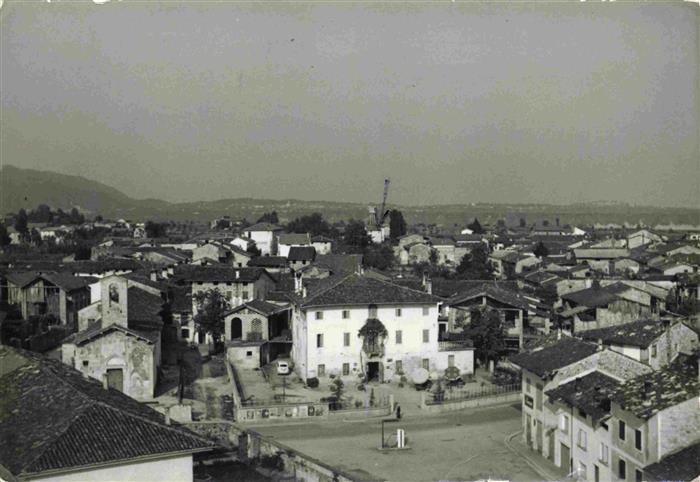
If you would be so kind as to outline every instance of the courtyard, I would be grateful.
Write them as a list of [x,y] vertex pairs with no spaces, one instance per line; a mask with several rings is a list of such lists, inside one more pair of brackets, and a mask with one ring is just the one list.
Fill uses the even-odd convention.
[[490,479],[527,481],[544,479],[522,456],[515,454],[506,444],[506,439],[521,429],[521,413],[516,404],[429,415],[407,406],[400,422],[386,424],[385,440],[399,428],[404,429],[409,450],[379,451],[381,432],[380,419],[372,419],[280,425],[262,425],[252,428],[262,434],[340,469],[354,477],[364,480],[471,480]]

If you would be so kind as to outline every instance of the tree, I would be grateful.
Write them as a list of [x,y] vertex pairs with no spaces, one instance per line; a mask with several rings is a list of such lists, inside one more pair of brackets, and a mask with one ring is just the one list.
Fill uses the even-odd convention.
[[471,230],[474,234],[483,234],[484,230],[480,224],[477,218],[475,218],[473,222],[471,224],[467,225],[467,228]]
[[265,212],[257,221],[257,223],[262,223],[264,222],[273,224],[277,224],[279,221],[276,211],[271,211],[273,212]]
[[337,237],[337,233],[333,227],[326,221],[320,213],[312,213],[312,214],[299,217],[289,222],[286,228],[287,232],[292,233],[308,233],[312,236],[324,235],[325,236]]
[[213,289],[197,292],[193,297],[197,307],[197,314],[194,318],[195,325],[200,333],[209,333],[217,344],[220,339],[224,331],[224,318],[225,314],[230,308],[228,301],[220,291]]
[[481,308],[470,311],[470,322],[464,327],[463,332],[473,342],[476,356],[485,366],[491,360],[496,360],[505,353],[504,332],[499,315],[496,311],[491,310],[487,308]]
[[331,383],[330,388],[331,393],[335,396],[337,401],[340,402],[344,393],[344,385],[343,381],[339,378],[335,378]]
[[11,239],[8,233],[7,229],[4,224],[0,224],[0,247],[5,247],[10,245],[11,241]]
[[162,237],[166,235],[167,229],[166,224],[161,223],[157,223],[149,220],[145,224],[145,229],[147,237],[151,238],[155,238]]
[[391,209],[389,213],[390,219],[390,238],[393,240],[405,235],[406,233],[407,226],[401,211],[395,209]]
[[365,248],[363,259],[363,265],[367,267],[372,267],[381,270],[385,270],[389,268],[394,264],[395,260],[393,248],[388,244],[384,243],[380,245],[370,245]]
[[102,222],[104,220],[103,216],[98,214],[99,215],[95,216],[94,221],[97,222]]
[[261,255],[261,250],[254,244],[250,244],[246,250],[246,252],[250,254],[254,257],[257,257]]
[[371,244],[371,240],[366,230],[363,222],[358,220],[350,220],[345,229],[343,240],[346,245],[350,248],[350,250],[356,253],[363,253],[367,247]]
[[533,251],[533,252],[538,258],[542,258],[548,256],[549,252],[547,248],[543,243],[542,241],[539,241]]
[[33,222],[42,223],[50,223],[53,219],[53,214],[49,206],[45,204],[39,204],[36,209],[31,211],[28,215],[28,219]]
[[19,233],[20,237],[23,241],[29,239],[28,221],[28,217],[26,211],[21,208],[16,217],[14,226],[17,232]]
[[38,247],[42,245],[42,238],[40,232],[35,228],[34,227],[31,231],[30,236],[30,240],[33,245]]
[[483,280],[488,280],[493,278],[493,270],[491,265],[488,260],[488,255],[483,244],[480,244],[473,248],[471,252],[465,255],[456,269],[457,277],[462,279]]
[[69,216],[71,224],[82,224],[85,220],[84,215],[81,214],[77,209],[78,208],[73,207],[71,211]]
[[437,265],[439,260],[439,254],[436,248],[431,248],[429,256],[429,261],[431,265]]

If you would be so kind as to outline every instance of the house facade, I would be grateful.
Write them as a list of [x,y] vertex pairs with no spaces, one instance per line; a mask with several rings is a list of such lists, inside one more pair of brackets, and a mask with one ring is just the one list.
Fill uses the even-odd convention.
[[419,367],[436,374],[442,372],[449,366],[456,366],[464,374],[473,373],[473,348],[449,348],[438,341],[438,298],[428,294],[357,274],[353,274],[299,298],[295,305],[292,324],[294,344],[292,350],[296,370],[302,378],[325,377],[331,375],[343,377],[363,376],[370,380],[388,380],[400,373],[409,374]]

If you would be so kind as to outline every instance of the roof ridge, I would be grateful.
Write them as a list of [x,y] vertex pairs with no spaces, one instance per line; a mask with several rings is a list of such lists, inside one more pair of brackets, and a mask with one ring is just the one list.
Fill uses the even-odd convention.
[[346,280],[352,276],[356,276],[358,273],[350,273],[340,279],[336,282],[329,286],[321,289],[304,300],[302,304],[306,304],[311,301],[315,298],[324,293],[336,287]]

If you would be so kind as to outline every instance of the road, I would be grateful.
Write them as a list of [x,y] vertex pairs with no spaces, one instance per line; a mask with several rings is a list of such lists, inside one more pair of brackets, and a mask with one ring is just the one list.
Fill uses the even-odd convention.
[[530,467],[522,457],[513,453],[505,444],[505,437],[521,429],[521,412],[512,405],[456,411],[439,414],[427,415],[416,410],[403,414],[401,422],[386,424],[387,436],[398,428],[404,428],[410,450],[396,451],[379,451],[381,428],[379,420],[352,420],[289,425],[261,425],[251,428],[353,475],[367,480],[380,479],[401,481],[408,480],[476,480],[480,479],[541,480],[541,476]]

